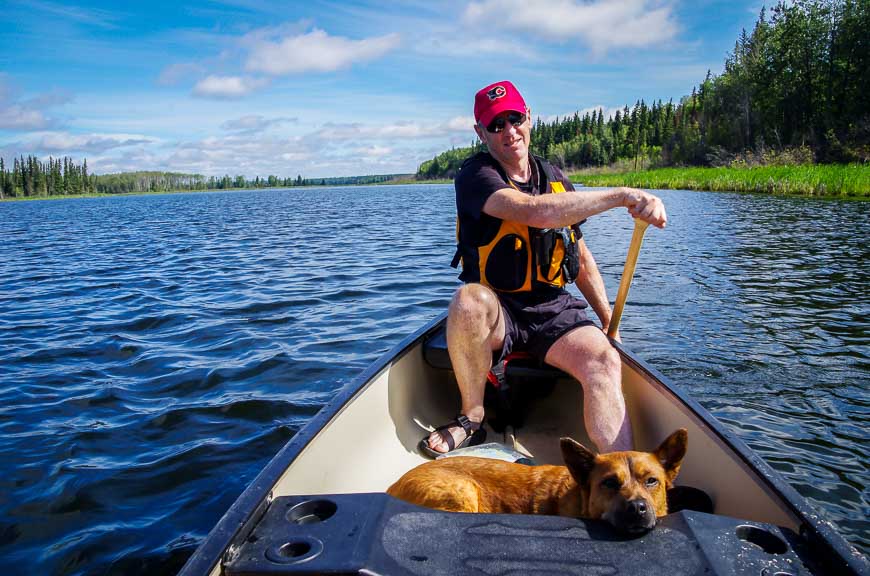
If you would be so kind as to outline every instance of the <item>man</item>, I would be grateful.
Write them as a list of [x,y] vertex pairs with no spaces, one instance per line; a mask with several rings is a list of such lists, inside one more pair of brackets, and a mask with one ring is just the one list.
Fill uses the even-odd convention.
[[[484,389],[494,352],[499,362],[510,352],[522,349],[571,375],[582,384],[584,393],[583,414],[588,435],[601,452],[633,449],[633,440],[621,387],[621,360],[606,335],[612,312],[597,264],[581,236],[578,224],[590,216],[618,207],[627,207],[630,214],[663,229],[667,216],[660,198],[640,190],[623,188],[578,193],[559,170],[528,153],[531,128],[530,110],[513,84],[505,80],[485,87],[475,95],[475,131],[488,150],[467,160],[455,179],[459,240],[454,266],[461,258],[463,286],[457,290],[449,307],[447,323],[448,350],[461,394],[461,413],[457,419],[433,431],[419,446],[431,456],[483,442]],[[585,301],[563,290],[573,277]],[[600,319],[600,330],[585,314],[588,304]]]

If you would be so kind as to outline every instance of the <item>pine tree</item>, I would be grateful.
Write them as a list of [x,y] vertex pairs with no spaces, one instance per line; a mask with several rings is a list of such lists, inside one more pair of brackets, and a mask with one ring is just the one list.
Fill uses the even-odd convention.
[[87,162],[86,157],[83,161],[82,171],[81,178],[82,184],[81,188],[82,193],[87,194],[89,191],[89,180],[87,166]]

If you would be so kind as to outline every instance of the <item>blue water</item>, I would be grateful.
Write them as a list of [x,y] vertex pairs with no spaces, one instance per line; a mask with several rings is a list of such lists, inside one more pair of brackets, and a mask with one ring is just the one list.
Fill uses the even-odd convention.
[[[375,358],[444,310],[457,283],[449,263],[454,247],[453,186],[400,186],[277,190],[67,200],[0,204],[0,234],[5,248],[0,263],[0,571],[4,574],[174,574],[262,466],[343,386]],[[773,466],[860,550],[870,552],[868,425],[870,418],[870,298],[870,228],[866,204],[748,195],[662,191],[671,219],[666,231],[648,230],[621,330],[624,342],[691,394]],[[632,220],[620,209],[591,219],[584,229],[613,298],[631,234]]]

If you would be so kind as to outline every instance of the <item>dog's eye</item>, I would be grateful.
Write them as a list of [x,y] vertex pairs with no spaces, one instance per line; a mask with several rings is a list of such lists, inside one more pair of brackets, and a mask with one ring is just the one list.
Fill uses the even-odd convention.
[[617,490],[621,487],[621,483],[617,478],[613,477],[608,477],[603,480],[601,484],[605,488],[613,490]]
[[658,479],[654,477],[651,477],[647,479],[645,485],[649,488],[656,487],[659,483]]

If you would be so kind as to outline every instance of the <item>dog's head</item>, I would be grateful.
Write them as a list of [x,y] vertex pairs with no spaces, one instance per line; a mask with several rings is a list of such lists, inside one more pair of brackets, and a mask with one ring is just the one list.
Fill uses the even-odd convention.
[[589,494],[588,511],[591,518],[604,519],[619,530],[629,533],[639,533],[652,529],[655,525],[657,517],[667,515],[667,490],[672,487],[687,449],[687,430],[681,428],[673,433],[652,453],[631,451],[596,454],[570,438],[561,438],[561,448],[566,466],[579,485],[586,488]]

